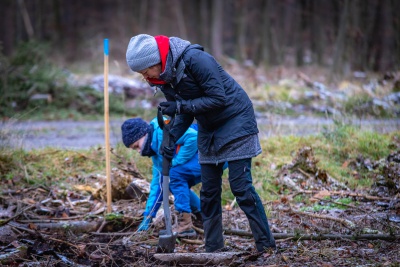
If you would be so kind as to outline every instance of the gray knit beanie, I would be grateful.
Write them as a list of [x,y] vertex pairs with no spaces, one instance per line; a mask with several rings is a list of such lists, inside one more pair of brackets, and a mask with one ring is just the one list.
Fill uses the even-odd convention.
[[129,119],[124,122],[121,127],[122,137],[123,142],[126,147],[128,147],[132,144],[137,141],[148,133],[150,129],[151,129],[149,124],[142,119],[140,118],[132,118],[134,119]]
[[129,42],[126,54],[126,58],[128,66],[134,71],[138,72],[155,65],[161,62],[159,49],[156,41],[154,37],[146,34],[139,34],[139,35],[132,37]]

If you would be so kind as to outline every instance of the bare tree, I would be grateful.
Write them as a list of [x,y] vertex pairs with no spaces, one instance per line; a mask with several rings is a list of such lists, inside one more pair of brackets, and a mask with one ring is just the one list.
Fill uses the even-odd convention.
[[172,0],[172,4],[174,16],[176,20],[178,30],[178,34],[181,38],[186,39],[188,38],[185,20],[184,17],[182,8],[182,4],[181,0]]
[[[394,54],[394,58],[400,59],[400,18],[398,14],[398,10],[400,10],[400,1],[396,0],[392,0],[391,2],[392,8],[391,7],[392,13],[392,21],[394,36],[394,45],[395,49]],[[395,64],[394,68],[400,69],[400,63],[398,60]]]
[[240,62],[246,59],[247,59],[246,47],[246,43],[247,21],[247,17],[248,9],[247,5],[248,1],[242,0],[238,1],[236,1],[235,9],[236,15],[234,16],[235,18],[236,30],[236,56]]
[[322,8],[321,1],[317,0],[313,0],[310,7],[310,11],[312,18],[311,17],[310,34],[310,45],[312,52],[312,61],[318,65],[323,65],[323,55],[325,44],[325,40],[323,34],[323,29],[324,25],[322,24],[323,20],[322,21],[321,16]]
[[211,20],[212,20],[211,42],[212,46],[211,49],[213,54],[217,59],[221,59],[223,55],[223,43],[222,39],[223,35],[223,19],[224,9],[223,11],[224,4],[224,0],[217,0],[212,2],[212,16]]
[[343,10],[341,13],[341,17],[340,22],[337,39],[336,39],[334,56],[333,60],[333,66],[332,68],[334,73],[339,74],[343,74],[342,65],[344,63],[345,59],[346,33],[347,32],[349,17],[348,19],[349,13],[349,7],[350,5],[349,0],[344,0]]
[[149,26],[149,33],[155,35],[161,34],[160,33],[160,18],[161,12],[160,14],[161,9],[161,5],[165,2],[162,1],[154,0],[151,1],[149,0],[150,4],[151,10],[149,10],[147,18],[149,21],[148,20]]
[[210,42],[210,26],[211,28],[210,17],[211,19],[210,12],[211,4],[209,0],[200,0],[200,6],[199,10],[200,14],[200,19],[197,26],[198,32],[196,33],[200,34],[200,38],[199,39],[201,44],[206,47],[210,47],[211,43]]
[[[282,1],[270,0],[254,0],[250,1],[238,0],[170,0],[166,1],[148,0],[125,1],[121,0],[71,0],[67,1],[21,0],[1,0],[0,5],[0,41],[4,47],[4,52],[9,56],[20,41],[25,41],[34,36],[37,41],[51,41],[58,51],[63,51],[66,60],[80,59],[95,52],[93,45],[101,42],[100,38],[106,36],[113,40],[125,39],[137,33],[176,35],[194,42],[198,42],[220,59],[224,56],[236,57],[241,60],[250,59],[257,64],[263,62],[269,66],[285,64],[302,65],[310,50],[313,63],[321,65],[332,61],[332,70],[338,73],[345,73],[353,69],[384,71],[394,69],[400,65],[400,37],[399,0],[286,0]],[[111,45],[119,55],[123,56],[125,45]]]

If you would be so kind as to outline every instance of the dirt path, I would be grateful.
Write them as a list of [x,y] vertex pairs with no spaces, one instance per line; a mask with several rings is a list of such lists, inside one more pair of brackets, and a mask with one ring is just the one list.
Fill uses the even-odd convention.
[[[5,123],[0,123],[0,127],[14,137],[12,143],[16,147],[22,147],[26,150],[43,148],[48,146],[69,149],[86,149],[104,144],[104,122],[100,121],[87,121],[83,122],[69,121],[55,121],[47,122],[41,121],[39,122]],[[298,118],[272,117],[274,118],[259,117],[258,120],[261,138],[277,135],[307,135],[319,133],[325,128],[333,128],[334,124],[333,120],[320,118],[302,117]],[[353,124],[359,126],[363,129],[369,129],[380,132],[391,132],[400,130],[400,119],[392,119],[390,120],[368,120],[354,121]],[[111,146],[115,146],[121,139],[120,125],[124,122],[122,121],[110,121],[110,140]]]

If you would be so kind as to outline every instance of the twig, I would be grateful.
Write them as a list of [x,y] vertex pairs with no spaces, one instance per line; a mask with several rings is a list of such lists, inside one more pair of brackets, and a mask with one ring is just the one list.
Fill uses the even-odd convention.
[[103,233],[99,232],[91,232],[89,233],[93,235],[104,236],[118,236],[133,235],[137,233],[138,232],[107,232]]
[[[386,197],[379,197],[367,195],[365,195],[357,193],[345,191],[329,191],[329,194],[332,195],[336,195],[347,196],[364,198],[370,200],[385,200],[392,201],[393,199],[394,198]],[[299,194],[315,194],[321,191],[309,190],[301,190],[297,192],[291,197],[293,197]]]
[[95,232],[100,233],[105,226],[108,222],[105,220],[103,220],[101,224],[97,230],[97,231]]
[[204,230],[195,226],[192,226],[193,229],[197,232],[201,234],[204,234]]
[[313,177],[309,174],[300,168],[298,168],[296,169],[308,178],[308,179],[312,179]]
[[50,238],[50,240],[65,244],[75,248],[79,250],[80,248],[78,246],[66,241],[57,239],[52,237],[48,237],[49,240]]
[[355,223],[351,221],[346,219],[342,219],[330,216],[316,214],[305,212],[298,211],[294,210],[290,210],[293,212],[297,214],[303,215],[316,218],[322,219],[326,219],[338,222],[349,228],[353,230],[356,228],[356,224]]
[[185,239],[180,239],[180,241],[182,241],[184,243],[198,245],[202,245],[205,243],[201,240],[197,240]]
[[47,191],[49,190],[47,189],[42,186],[36,186],[34,187],[29,188],[14,190],[6,190],[1,192],[2,195],[7,195],[12,194],[10,195],[25,193],[32,190],[37,190],[35,189],[41,188]]
[[348,204],[337,202],[327,199],[322,199],[314,196],[313,198],[321,201],[324,201],[335,204],[336,205],[348,207],[354,209],[361,211],[363,211],[363,212],[365,211],[355,206]]
[[7,224],[14,219],[18,217],[23,213],[28,210],[36,206],[34,205],[32,205],[28,207],[19,212],[15,215],[11,217],[10,218],[3,221],[0,220],[0,226],[6,225]]

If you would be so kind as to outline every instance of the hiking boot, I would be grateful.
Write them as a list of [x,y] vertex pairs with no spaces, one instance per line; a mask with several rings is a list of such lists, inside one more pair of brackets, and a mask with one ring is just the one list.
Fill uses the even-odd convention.
[[172,230],[173,232],[177,232],[177,236],[181,238],[194,237],[197,235],[195,230],[192,228],[193,226],[191,215],[191,213],[187,213],[183,212],[184,213],[179,213],[178,218],[178,223],[174,225]]
[[193,224],[195,227],[203,229],[203,222],[202,217],[200,212],[194,212],[196,213],[192,213],[192,218]]

